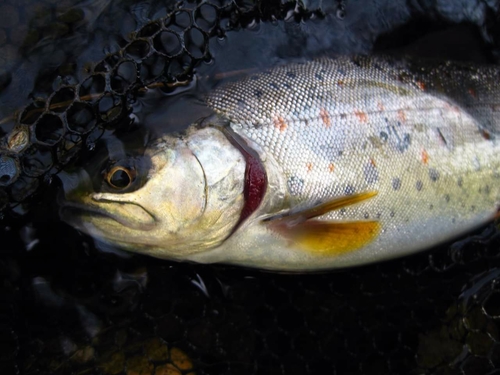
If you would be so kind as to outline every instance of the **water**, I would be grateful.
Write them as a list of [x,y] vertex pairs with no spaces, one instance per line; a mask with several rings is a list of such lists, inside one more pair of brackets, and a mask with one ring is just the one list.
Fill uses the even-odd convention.
[[[2,313],[2,375],[18,372],[25,374],[125,374],[152,373],[194,367],[197,374],[316,374],[321,372],[343,374],[488,374],[500,367],[498,275],[500,238],[493,224],[477,232],[476,236],[404,259],[353,269],[313,275],[285,275],[231,267],[180,264],[138,256],[132,257],[98,250],[92,241],[59,220],[56,204],[57,180],[34,200],[29,216],[9,220],[1,230]],[[96,131],[86,140],[87,146],[78,164],[137,149],[149,133],[183,129],[200,113],[200,95],[222,81],[284,61],[307,59],[322,53],[339,54],[377,50],[493,62],[495,55],[494,42],[488,45],[490,28],[478,9],[466,10],[456,4],[424,11],[401,2],[385,1],[362,6],[359,2],[346,1],[339,10],[338,3],[326,3],[313,18],[295,24],[293,7],[288,22],[267,19],[258,23],[250,13],[235,30],[220,38],[210,38],[211,59],[196,66],[196,79],[172,91],[151,87],[133,99],[133,112],[121,130]],[[166,13],[164,3],[153,1],[84,2],[69,5],[38,2],[10,6],[17,15],[9,18],[14,25],[3,24],[6,38],[2,45],[1,78],[10,82],[0,93],[0,112],[5,118],[30,101],[30,97],[46,98],[62,85],[79,82],[88,77],[87,68],[126,44],[131,32]],[[455,25],[469,14],[481,27]],[[263,14],[270,15],[279,3],[271,1]],[[309,2],[311,10],[319,5]]]

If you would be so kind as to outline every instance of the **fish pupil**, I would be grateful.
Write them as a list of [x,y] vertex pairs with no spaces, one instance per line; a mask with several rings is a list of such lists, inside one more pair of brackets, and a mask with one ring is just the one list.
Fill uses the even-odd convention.
[[131,180],[130,176],[125,170],[122,169],[114,171],[109,181],[112,186],[118,188],[125,188],[129,186],[131,182]]

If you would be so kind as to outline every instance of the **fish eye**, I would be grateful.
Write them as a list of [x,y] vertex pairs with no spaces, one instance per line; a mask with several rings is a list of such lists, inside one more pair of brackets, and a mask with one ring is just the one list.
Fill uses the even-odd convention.
[[107,182],[112,188],[122,190],[127,188],[134,182],[135,178],[135,170],[126,168],[122,166],[115,166],[107,173],[106,178]]

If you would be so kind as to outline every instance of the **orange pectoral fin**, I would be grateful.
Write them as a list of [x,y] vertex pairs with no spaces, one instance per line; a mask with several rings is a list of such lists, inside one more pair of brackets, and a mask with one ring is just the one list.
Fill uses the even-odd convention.
[[368,192],[359,194],[338,198],[303,211],[268,219],[267,220],[269,228],[278,233],[301,249],[308,251],[314,254],[332,256],[348,253],[359,249],[368,243],[374,240],[380,231],[381,226],[379,222],[375,221],[367,221],[335,222],[331,221],[311,220],[313,218],[344,207],[357,203],[375,196],[377,192]]
[[296,225],[290,226],[284,223],[272,225],[273,229],[291,242],[296,244],[301,248],[315,254],[333,256],[348,253],[359,249],[374,239],[378,234],[380,230],[380,223],[375,221],[341,222],[331,222],[315,220],[311,220]]

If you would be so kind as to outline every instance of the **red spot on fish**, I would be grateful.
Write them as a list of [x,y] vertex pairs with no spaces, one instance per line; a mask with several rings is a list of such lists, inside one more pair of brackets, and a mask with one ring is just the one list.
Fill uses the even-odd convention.
[[370,158],[370,164],[374,167],[376,167],[376,163],[374,159],[372,158]]
[[426,150],[424,148],[421,153],[421,159],[423,163],[423,164],[427,165],[428,164],[429,156]]
[[380,100],[377,104],[377,106],[379,110],[379,111],[384,112],[385,110],[385,108],[382,102]]
[[279,129],[280,132],[284,132],[286,130],[287,126],[287,125],[283,117],[279,116],[279,117],[274,119],[274,124],[277,129]]
[[405,123],[407,119],[406,116],[405,112],[403,110],[399,110],[397,113],[398,118],[401,123]]
[[333,173],[335,169],[335,165],[332,163],[330,163],[328,167],[329,168],[329,172],[332,173]]
[[307,166],[307,170],[308,172],[312,171],[313,165],[313,164],[309,162],[305,165]]
[[354,113],[360,122],[365,123],[368,121],[368,117],[366,113],[361,111],[355,111]]
[[473,97],[473,98],[477,98],[477,94],[475,90],[473,88],[469,88],[468,91],[469,95]]
[[340,86],[343,86],[344,85],[344,81],[340,80],[339,79],[337,83],[339,87]]
[[426,86],[424,82],[420,81],[417,81],[415,82],[418,88],[423,91],[426,89]]
[[320,113],[320,117],[325,126],[328,128],[331,126],[331,122],[330,117],[327,111],[323,108],[321,108]]

